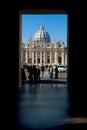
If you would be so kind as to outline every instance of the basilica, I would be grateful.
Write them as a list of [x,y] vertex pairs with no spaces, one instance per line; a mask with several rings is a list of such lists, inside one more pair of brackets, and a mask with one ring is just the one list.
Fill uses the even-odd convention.
[[67,66],[67,47],[65,47],[64,42],[62,40],[56,41],[51,41],[51,39],[49,33],[45,30],[43,25],[41,25],[39,30],[38,30],[34,36],[33,40],[31,36],[28,41],[26,43],[22,43],[21,52],[21,62],[22,64],[37,65],[41,66],[44,65],[44,66],[49,65],[63,65]]

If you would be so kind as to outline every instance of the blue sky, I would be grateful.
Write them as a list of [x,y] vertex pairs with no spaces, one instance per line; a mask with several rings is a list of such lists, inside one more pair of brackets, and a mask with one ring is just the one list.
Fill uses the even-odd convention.
[[32,36],[32,40],[34,37],[34,36],[39,29],[40,29],[40,25],[43,25],[46,32],[47,31],[49,33],[51,41],[57,41],[61,40],[64,41],[66,47],[67,45],[67,24],[68,20],[67,22],[68,15],[66,14],[23,14],[22,17],[22,43],[24,43],[28,41],[30,36]]

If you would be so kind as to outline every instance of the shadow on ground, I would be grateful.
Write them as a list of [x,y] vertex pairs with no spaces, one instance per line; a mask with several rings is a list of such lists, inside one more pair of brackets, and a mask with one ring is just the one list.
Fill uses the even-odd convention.
[[[50,79],[41,79],[41,80],[36,82],[36,83],[45,84],[43,83],[48,84],[66,84],[68,82],[63,80]],[[29,81],[25,81],[25,83],[31,83]],[[34,82],[33,81],[33,83],[34,83]]]

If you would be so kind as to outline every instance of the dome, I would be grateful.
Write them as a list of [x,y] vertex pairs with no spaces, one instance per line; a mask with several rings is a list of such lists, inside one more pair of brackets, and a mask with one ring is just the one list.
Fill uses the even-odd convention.
[[50,37],[48,33],[48,31],[47,33],[44,29],[44,27],[45,26],[41,25],[39,31],[35,34],[34,39],[34,41],[38,42],[36,41],[48,42],[46,43],[50,42]]

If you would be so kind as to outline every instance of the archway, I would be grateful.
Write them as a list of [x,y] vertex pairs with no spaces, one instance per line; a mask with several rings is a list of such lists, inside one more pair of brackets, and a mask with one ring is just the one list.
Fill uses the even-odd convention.
[[58,64],[61,65],[62,61],[62,57],[60,55],[58,58]]

